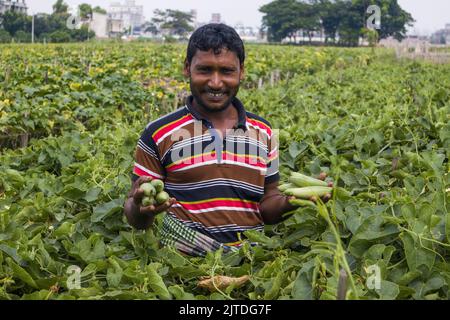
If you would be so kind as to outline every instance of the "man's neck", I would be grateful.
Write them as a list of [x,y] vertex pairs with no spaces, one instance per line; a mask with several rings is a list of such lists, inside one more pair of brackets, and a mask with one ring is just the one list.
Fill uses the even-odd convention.
[[223,110],[215,112],[211,112],[200,106],[194,98],[192,102],[192,106],[201,116],[205,118],[212,123],[215,127],[219,127],[222,129],[231,129],[238,120],[238,113],[236,109],[231,102],[228,107]]

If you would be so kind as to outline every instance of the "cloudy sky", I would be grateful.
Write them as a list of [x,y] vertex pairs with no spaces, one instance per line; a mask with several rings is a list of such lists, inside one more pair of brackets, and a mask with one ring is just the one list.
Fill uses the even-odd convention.
[[[144,5],[145,15],[148,20],[152,17],[153,10],[157,8],[164,9],[176,9],[186,11],[192,9],[196,9],[198,13],[198,20],[206,22],[210,20],[212,13],[221,13],[223,21],[231,25],[238,23],[242,23],[247,26],[258,27],[261,23],[261,13],[257,10],[263,5],[272,1],[270,0],[234,0],[222,1],[200,0],[136,0],[137,4]],[[397,0],[403,8],[412,14],[416,21],[415,25],[411,30],[421,34],[429,34],[436,30],[444,27],[446,23],[450,23],[450,0]],[[35,12],[45,12],[50,13],[52,10],[52,4],[57,0],[26,0],[30,9],[29,13]],[[71,7],[75,8],[81,3],[88,3],[95,6],[98,5],[107,9],[110,3],[116,1],[124,2],[124,0],[65,0]]]

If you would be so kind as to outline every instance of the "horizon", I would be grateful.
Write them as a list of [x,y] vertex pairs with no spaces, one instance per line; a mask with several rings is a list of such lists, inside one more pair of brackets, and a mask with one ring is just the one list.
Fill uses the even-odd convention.
[[[229,25],[234,26],[240,23],[249,27],[261,27],[262,15],[258,10],[262,5],[272,2],[269,0],[250,0],[242,1],[230,0],[226,6],[224,3],[215,3],[212,5],[210,1],[204,0],[190,0],[186,1],[176,0],[155,0],[150,3],[143,0],[136,0],[136,5],[144,5],[144,16],[146,20],[150,20],[155,9],[175,9],[183,11],[188,11],[192,9],[197,10],[198,22],[209,22],[213,13],[220,13],[223,21]],[[446,0],[430,0],[426,2],[422,0],[397,0],[402,8],[411,14],[416,21],[413,27],[408,27],[408,34],[423,35],[430,35],[439,30],[444,28],[446,24],[450,23],[450,1]],[[29,14],[38,13],[51,13],[53,4],[57,1],[37,0],[26,0]],[[111,3],[117,2],[124,3],[126,0],[64,0],[72,10],[82,3],[87,3],[93,6],[99,6],[108,10]],[[239,10],[229,4],[234,4],[239,4]]]

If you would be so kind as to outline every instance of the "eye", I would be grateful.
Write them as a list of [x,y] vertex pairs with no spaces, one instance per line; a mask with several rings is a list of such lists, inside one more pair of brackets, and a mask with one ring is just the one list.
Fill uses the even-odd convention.
[[197,70],[199,73],[205,74],[211,72],[211,68],[207,67],[198,67]]
[[235,71],[235,69],[227,68],[223,68],[222,71],[223,74],[228,74],[226,75],[233,74]]

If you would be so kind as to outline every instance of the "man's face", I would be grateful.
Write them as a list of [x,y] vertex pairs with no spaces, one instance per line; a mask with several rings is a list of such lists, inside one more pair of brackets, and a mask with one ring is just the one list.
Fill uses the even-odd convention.
[[190,78],[190,87],[196,103],[206,111],[211,112],[216,112],[224,110],[231,104],[231,100],[237,95],[239,88],[240,82],[243,78],[244,74],[244,67],[240,63],[236,53],[223,48],[219,54],[214,54],[213,50],[205,51],[197,50],[190,64],[186,60],[184,71],[185,76]]

